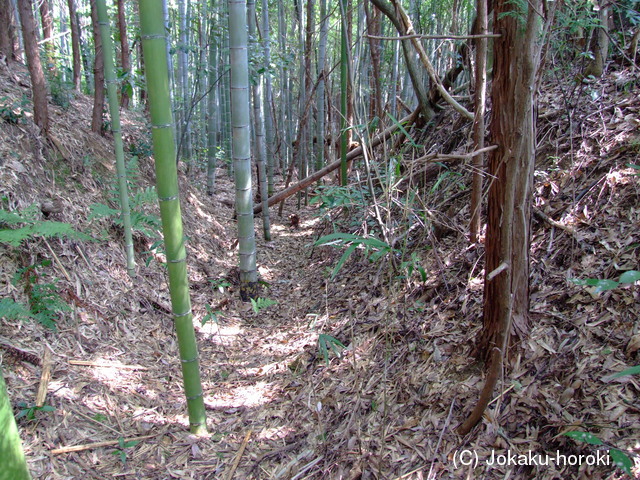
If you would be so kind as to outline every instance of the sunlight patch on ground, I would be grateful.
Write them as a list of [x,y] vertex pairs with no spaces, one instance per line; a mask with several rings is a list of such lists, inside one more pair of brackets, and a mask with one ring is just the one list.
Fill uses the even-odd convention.
[[288,331],[290,332],[283,331],[272,336],[261,344],[260,347],[271,355],[285,355],[301,351],[307,346],[314,343],[317,343],[317,333],[310,332],[306,329],[304,332],[300,331],[296,332]]
[[285,426],[278,427],[266,428],[259,432],[256,438],[259,440],[274,440],[286,438],[289,435],[295,433],[296,430],[290,427]]
[[271,401],[276,395],[275,388],[269,383],[263,382],[259,382],[254,385],[242,385],[235,388],[231,387],[227,389],[222,393],[213,396],[205,398],[205,403],[207,407],[217,409],[243,406],[248,407],[253,407],[263,405]]
[[69,400],[76,400],[80,391],[85,384],[73,385],[75,387],[71,388],[65,385],[60,381],[51,381],[48,387],[51,391],[55,392],[55,396],[58,397],[65,398]]
[[251,367],[243,369],[243,374],[247,376],[256,377],[264,376],[276,373],[287,369],[286,363],[280,362],[273,362],[257,367]]
[[95,364],[90,367],[93,378],[111,388],[116,389],[116,388],[127,389],[135,388],[140,385],[138,371],[140,368],[133,366],[123,364],[120,362],[101,358],[97,358],[93,363]]
[[245,333],[245,329],[238,324],[227,324],[225,325],[211,321],[209,321],[204,326],[197,328],[205,337],[213,343],[223,345],[229,345],[235,342],[236,338]]

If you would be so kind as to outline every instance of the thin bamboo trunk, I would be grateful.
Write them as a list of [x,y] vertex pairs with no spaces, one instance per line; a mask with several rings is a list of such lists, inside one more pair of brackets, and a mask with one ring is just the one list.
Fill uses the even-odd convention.
[[[209,88],[210,88],[207,105],[208,115],[207,133],[208,135],[207,153],[208,157],[207,170],[207,191],[208,195],[213,195],[215,188],[215,181],[216,177],[219,130],[218,113],[219,107],[218,62],[218,44],[215,33],[216,24],[213,14],[211,20],[209,27]],[[211,0],[211,12],[215,11],[215,0]]]
[[264,96],[264,114],[266,141],[267,183],[268,181],[268,196],[272,195],[274,188],[274,165],[275,137],[273,125],[273,112],[272,107],[273,99],[271,75],[271,61],[270,32],[268,2],[267,0],[262,0],[263,31],[264,53],[264,77],[265,81]]
[[[262,104],[261,83],[258,78],[252,85],[252,90],[254,114],[253,118],[254,122],[256,163],[258,168],[260,194],[263,204],[263,233],[265,241],[271,241],[269,212],[267,206],[268,197],[266,171],[266,152],[264,124]],[[250,38],[255,38],[256,23],[255,4],[254,0],[247,1],[248,21],[248,31]]]
[[128,191],[120,117],[117,90],[117,82],[113,57],[114,51],[110,33],[110,25],[105,0],[96,0],[97,13],[102,37],[104,64],[104,69],[111,120],[111,128],[114,138],[119,194],[124,233],[127,271],[130,277],[135,277],[135,264]]
[[324,163],[325,127],[325,74],[326,52],[327,41],[328,35],[329,19],[327,15],[327,9],[326,0],[320,0],[320,18],[321,24],[318,51],[318,69],[317,73],[318,77],[317,98],[317,120],[315,150],[315,170],[318,171],[323,167]]
[[347,36],[347,23],[346,0],[339,0],[340,7],[341,27],[341,41],[340,74],[340,156],[341,160],[340,181],[342,186],[347,186],[347,150],[348,146],[346,126],[347,128],[347,110],[348,66],[348,50],[349,44]]

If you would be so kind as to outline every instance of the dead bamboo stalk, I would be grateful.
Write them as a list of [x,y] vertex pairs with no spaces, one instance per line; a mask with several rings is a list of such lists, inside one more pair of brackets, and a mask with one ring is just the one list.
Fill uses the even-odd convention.
[[[120,444],[119,440],[112,440],[81,445],[69,446],[51,450],[50,453],[53,455],[75,452],[92,449],[105,447],[118,445]],[[133,441],[140,441],[155,437],[157,434],[155,435],[149,435],[130,438],[125,439],[125,443]]]
[[48,386],[51,376],[51,351],[46,344],[44,347],[44,353],[42,363],[42,371],[39,385],[36,397],[35,403],[36,407],[42,407],[45,405]]

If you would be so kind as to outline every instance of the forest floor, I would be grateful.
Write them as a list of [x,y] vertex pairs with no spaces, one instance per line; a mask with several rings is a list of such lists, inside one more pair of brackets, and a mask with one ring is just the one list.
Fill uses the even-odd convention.
[[[0,356],[12,403],[17,414],[26,454],[34,478],[49,479],[320,479],[535,478],[539,479],[630,478],[612,465],[558,464],[555,455],[607,455],[612,446],[633,457],[632,473],[640,475],[640,413],[638,376],[609,380],[605,376],[640,363],[640,293],[637,286],[624,286],[601,293],[572,283],[569,278],[617,278],[622,271],[638,268],[640,221],[639,180],[630,164],[640,164],[638,80],[610,77],[576,93],[571,126],[560,101],[567,94],[549,86],[541,98],[532,245],[531,320],[527,337],[515,344],[502,382],[480,425],[465,438],[454,432],[474,406],[485,376],[470,354],[482,321],[482,245],[469,246],[465,236],[468,195],[454,195],[445,212],[436,211],[425,192],[427,220],[407,235],[406,249],[420,268],[404,279],[384,261],[373,262],[356,252],[332,280],[331,273],[343,252],[334,246],[314,247],[314,242],[336,225],[349,226],[345,208],[329,212],[314,206],[295,209],[295,199],[288,199],[282,218],[272,208],[272,242],[261,241],[261,221],[256,219],[259,272],[266,285],[263,297],[276,303],[259,308],[238,300],[232,182],[221,167],[214,197],[204,194],[204,172],[197,168],[188,179],[181,165],[181,194],[193,308],[210,436],[190,436],[162,253],[154,248],[154,239],[138,230],[135,234],[137,277],[129,279],[124,263],[122,231],[111,216],[89,220],[92,203],[117,207],[112,201],[115,176],[110,140],[88,132],[91,100],[78,94],[66,108],[51,105],[53,147],[48,152],[29,119],[27,71],[19,68],[0,74],[0,194],[4,210],[20,211],[51,200],[57,207],[45,219],[69,223],[95,240],[35,237],[16,246],[0,245],[0,295],[28,305],[24,282],[11,280],[20,269],[50,261],[36,268],[35,284],[53,284],[70,309],[58,316],[55,332],[37,323],[4,317],[0,325]],[[124,113],[125,144],[141,155],[132,181],[142,199],[154,181],[146,123],[137,113]],[[464,144],[466,132],[454,118],[445,118],[428,144],[447,154]],[[490,465],[492,453],[552,456],[550,465]],[[50,365],[46,402],[54,411],[34,409],[43,364]],[[561,434],[575,429],[596,435],[605,445],[581,443]],[[479,457],[477,463],[463,464],[459,455],[463,450]],[[295,212],[301,219],[299,228],[292,227],[287,217]],[[362,234],[367,222],[352,225],[351,232]],[[431,190],[434,183],[414,186],[417,193]],[[458,186],[470,177],[461,166]],[[458,144],[449,145],[453,132],[460,132]],[[347,347],[331,349],[332,338]],[[151,217],[152,204],[140,207]]]

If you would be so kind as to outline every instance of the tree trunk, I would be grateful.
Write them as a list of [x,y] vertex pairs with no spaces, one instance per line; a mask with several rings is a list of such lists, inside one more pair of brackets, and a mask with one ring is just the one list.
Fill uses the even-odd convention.
[[44,48],[46,60],[46,69],[55,69],[55,63],[53,57],[54,50],[53,37],[53,19],[48,0],[39,0],[39,8],[41,19],[43,35]]
[[[289,87],[288,77],[290,76],[290,69],[285,67],[284,62],[279,62],[281,89],[282,93],[281,96],[282,100],[279,111],[280,145],[280,153],[278,159],[278,169],[281,171],[287,168],[290,162],[291,152],[291,132],[290,128],[291,120],[291,93]],[[278,3],[278,42],[281,55],[286,54],[286,49],[287,31],[285,22],[284,4],[280,0]]]
[[104,62],[104,73],[106,81],[111,121],[111,129],[113,133],[119,196],[124,234],[127,271],[130,277],[135,277],[135,268],[134,247],[132,237],[131,217],[129,203],[129,196],[124,155],[124,151],[120,121],[120,115],[116,83],[116,77],[114,59],[114,49],[110,34],[110,25],[105,0],[96,0],[97,13],[101,30]]
[[[373,101],[371,102],[370,115],[371,118],[381,118],[382,114],[382,91],[380,81],[380,62],[381,40],[369,37],[369,42],[371,61],[370,87],[373,94]],[[374,5],[372,10],[369,6],[369,2],[364,2],[365,11],[367,19],[367,30],[369,35],[374,36],[380,36],[381,30],[381,11]]]
[[479,334],[476,355],[489,363],[487,380],[476,406],[468,419],[457,431],[464,436],[480,419],[491,398],[506,355],[512,328],[521,336],[527,332],[529,307],[529,271],[530,215],[535,157],[535,86],[541,48],[540,41],[541,21],[537,12],[543,12],[542,0],[533,0],[527,4],[528,11],[516,10],[518,6],[509,0],[496,0],[494,11],[494,31],[501,35],[494,43],[494,76],[492,88],[492,143],[499,146],[489,156],[488,174],[493,180],[489,190],[487,235],[486,233],[483,327]]
[[317,106],[317,119],[315,149],[315,159],[316,157],[315,170],[318,171],[323,167],[324,163],[325,127],[325,100],[326,50],[328,34],[329,20],[327,13],[327,0],[320,0],[320,20],[321,24],[318,51],[318,58],[317,63],[318,67]]
[[[486,94],[486,70],[487,38],[479,38],[476,43],[475,88],[475,99],[473,133],[473,150],[479,150],[484,148],[485,126],[484,118]],[[484,168],[484,155],[478,155],[473,158],[474,171],[473,176],[470,209],[471,213],[470,226],[470,243],[476,243],[481,227],[482,192]],[[487,0],[477,0],[477,17],[476,24],[479,29],[479,33],[483,35],[487,34]]]
[[75,4],[75,0],[67,0],[69,12],[69,20],[71,33],[72,45],[73,69],[73,80],[74,90],[79,92],[81,87],[81,65],[82,67],[81,58],[80,33],[77,14]]
[[13,47],[14,45],[11,33],[11,29],[13,22],[11,0],[0,0],[0,56],[4,56],[9,61],[14,59],[14,54]]
[[175,329],[177,335],[191,432],[197,435],[207,434],[206,414],[201,383],[197,344],[194,331],[187,271],[185,243],[181,214],[178,184],[175,145],[172,124],[172,116],[168,82],[168,71],[164,20],[161,3],[156,0],[139,0],[140,29],[146,62],[146,80],[148,88],[157,189],[159,200],[167,262],[169,285]]
[[238,229],[240,281],[240,294],[243,301],[258,297],[259,285],[257,280],[256,251],[253,211],[251,160],[249,90],[246,4],[244,0],[228,0],[229,16],[229,43],[231,70],[231,110],[232,144],[236,191],[236,205]]
[[96,0],[90,0],[92,25],[94,37],[95,52],[94,63],[94,99],[92,116],[91,131],[102,135],[103,133],[104,88],[104,60],[102,52],[102,42],[97,13]]
[[[215,190],[215,184],[217,165],[217,155],[219,147],[219,107],[220,103],[219,98],[219,94],[220,88],[218,82],[218,41],[215,34],[217,26],[212,15],[209,30],[209,55],[208,59],[209,77],[209,85],[210,91],[208,95],[207,108],[208,112],[207,135],[207,153],[208,157],[207,168],[207,195],[213,195]],[[212,0],[212,12],[215,7],[215,0]]]
[[[539,60],[540,46],[537,42],[537,35],[540,29],[536,11],[542,11],[539,0],[530,4],[525,31],[521,32],[522,26],[513,18],[501,14],[514,8],[508,0],[496,2],[495,17],[496,32],[503,35],[494,42],[494,77],[492,91],[492,143],[499,147],[489,155],[489,176],[495,178],[489,190],[485,272],[488,278],[485,282],[483,329],[479,344],[479,351],[485,359],[493,347],[502,348],[502,338],[510,334],[501,328],[512,318],[517,331],[522,335],[527,331],[529,303],[529,266],[530,214],[535,156],[535,77]],[[509,268],[492,279],[489,275],[505,262]],[[504,318],[507,311],[511,312],[511,318]]]
[[43,134],[48,135],[49,123],[47,97],[47,92],[43,68],[40,60],[35,28],[35,20],[33,14],[31,0],[18,0],[18,5],[24,45],[27,62],[31,80],[33,105],[34,107],[34,122],[41,130]]
[[128,40],[124,0],[117,0],[117,8],[118,12],[117,16],[118,20],[117,22],[120,39],[121,53],[121,67],[124,74],[125,82],[122,87],[121,92],[121,105],[123,109],[128,109],[131,97],[130,93],[132,90],[130,80],[131,69],[130,50]]
[[[261,81],[258,77],[252,86],[253,106],[254,113],[253,118],[255,137],[255,143],[254,148],[256,163],[258,171],[259,189],[263,206],[263,211],[262,215],[263,223],[263,233],[265,241],[271,241],[270,224],[270,218],[267,206],[268,194],[266,171],[266,152],[264,122],[262,103]],[[255,2],[254,0],[247,1],[248,21],[248,31],[250,38],[255,38],[256,25]],[[258,51],[258,44],[254,42],[254,48]]]
[[273,114],[272,105],[273,101],[272,94],[272,86],[270,64],[271,60],[270,51],[270,30],[268,4],[268,0],[262,0],[263,30],[264,52],[264,67],[265,71],[264,76],[265,81],[264,90],[264,115],[265,123],[266,145],[267,178],[268,184],[268,195],[272,195],[274,188],[274,166],[275,138],[273,124]]

